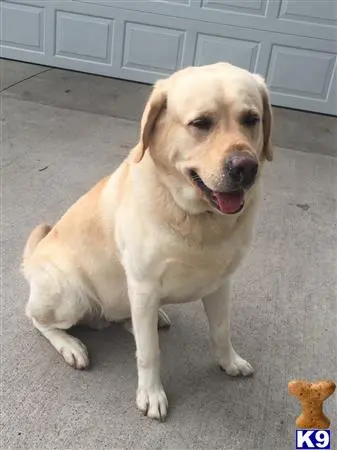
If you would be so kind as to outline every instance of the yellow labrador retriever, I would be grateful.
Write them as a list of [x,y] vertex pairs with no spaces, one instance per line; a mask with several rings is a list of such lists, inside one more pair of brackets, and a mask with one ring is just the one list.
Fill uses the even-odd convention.
[[136,404],[148,417],[162,419],[167,415],[168,403],[160,378],[160,353],[158,341],[158,326],[169,325],[169,319],[160,307],[165,304],[186,302],[202,298],[218,364],[230,375],[250,375],[253,370],[250,364],[239,356],[232,347],[230,335],[230,279],[246,252],[252,237],[253,221],[258,205],[260,176],[264,161],[273,159],[270,140],[272,118],[268,92],[263,78],[225,62],[212,65],[186,68],[157,83],[150,96],[142,118],[139,142],[115,172],[100,182],[76,202],[54,226],[40,225],[30,235],[24,252],[23,272],[30,285],[30,296],[25,310],[33,323],[70,365],[78,369],[87,368],[89,361],[86,348],[80,341],[64,331],[76,324],[85,322],[97,326],[112,321],[131,321],[137,350],[138,382]]

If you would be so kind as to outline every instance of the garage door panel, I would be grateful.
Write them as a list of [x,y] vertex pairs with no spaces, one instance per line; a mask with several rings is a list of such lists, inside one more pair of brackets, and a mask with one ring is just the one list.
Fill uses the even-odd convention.
[[194,64],[199,66],[206,64],[210,64],[220,61],[218,60],[226,61],[251,71],[256,71],[258,54],[260,45],[259,42],[215,36],[199,33],[197,36],[196,50]]
[[274,105],[285,106],[297,109],[309,110],[328,114],[337,115],[337,42],[320,40],[273,34],[266,79],[271,93],[271,100]]
[[18,3],[5,3],[1,5],[1,35],[2,43],[9,47],[42,53],[44,50],[44,31],[45,9],[41,7],[26,5]]
[[337,5],[335,1],[327,0],[321,0],[318,2],[298,0],[282,0],[278,16],[283,19],[287,19],[295,21],[303,21],[309,23],[316,23],[324,25],[337,25]]
[[310,99],[316,98],[326,100],[328,95],[329,85],[330,87],[336,60],[336,55],[304,49],[276,45],[272,45],[271,60],[267,77],[268,84],[272,92],[282,93],[284,95],[290,95],[303,96]]
[[[80,59],[88,61],[95,61],[111,65],[113,26],[113,21],[108,19],[80,14],[76,14],[63,11],[56,11],[56,24],[55,55],[76,59]],[[90,35],[90,39],[86,38]]]
[[182,52],[186,33],[181,30],[169,29],[162,27],[130,22],[125,22],[125,36],[123,46],[123,63],[122,67],[125,69],[145,71],[167,75],[173,72],[182,66]]
[[247,13],[266,16],[267,0],[202,0],[201,7],[207,9],[215,10],[223,12],[229,11],[233,11],[241,13]]
[[179,5],[190,6],[192,0],[157,0],[159,4],[161,2],[165,4]]
[[291,100],[291,108],[301,110],[305,110],[313,112],[322,113],[328,114],[336,116],[337,114],[337,72],[334,68],[333,75],[331,85],[329,89],[330,94],[329,95],[330,100],[326,99],[326,100],[318,98],[312,98],[301,96],[287,95],[280,93],[274,92],[272,95],[272,100],[273,104],[282,107],[289,107],[289,97]]

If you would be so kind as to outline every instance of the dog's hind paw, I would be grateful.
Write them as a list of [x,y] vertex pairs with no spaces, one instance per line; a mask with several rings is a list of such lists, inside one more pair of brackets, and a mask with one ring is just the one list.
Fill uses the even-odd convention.
[[[171,322],[168,315],[161,309],[159,309],[158,314],[158,329],[167,329],[171,326]],[[128,319],[123,322],[124,327],[127,331],[133,335],[133,330],[132,323],[131,319]]]
[[88,352],[84,344],[78,339],[72,336],[67,336],[64,340],[60,346],[58,350],[68,364],[74,368],[80,370],[86,369],[89,365],[89,361]]
[[165,311],[163,309],[159,309],[158,316],[158,328],[160,329],[164,328],[168,328],[171,326],[171,322],[169,317]]

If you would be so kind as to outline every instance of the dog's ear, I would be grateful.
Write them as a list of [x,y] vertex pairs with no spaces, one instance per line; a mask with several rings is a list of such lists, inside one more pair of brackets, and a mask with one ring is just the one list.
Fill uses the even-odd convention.
[[160,114],[165,107],[166,109],[167,95],[166,80],[159,80],[155,85],[150,96],[143,113],[141,121],[140,134],[140,139],[137,145],[134,150],[133,155],[133,161],[137,163],[141,161],[147,148],[149,147],[150,141],[153,134],[156,122]]
[[268,89],[263,77],[257,74],[254,74],[254,77],[258,83],[263,103],[263,134],[264,138],[263,151],[263,156],[269,161],[273,161],[273,150],[271,141],[272,125],[273,119],[272,115],[272,111]]

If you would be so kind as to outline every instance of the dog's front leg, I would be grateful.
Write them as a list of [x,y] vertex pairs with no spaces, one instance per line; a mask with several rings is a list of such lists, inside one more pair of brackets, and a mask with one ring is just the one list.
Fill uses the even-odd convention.
[[213,293],[204,297],[203,302],[206,314],[208,318],[212,343],[213,343],[216,359],[222,369],[228,374],[232,376],[242,375],[246,376],[253,373],[253,369],[251,365],[237,354],[234,349],[231,342],[230,318],[231,302],[231,293],[230,282],[229,280]]
[[167,398],[160,379],[160,355],[158,329],[158,319],[159,301],[151,288],[144,287],[144,284],[137,284],[133,283],[129,290],[133,331],[135,337],[138,374],[137,405],[142,412],[149,417],[154,419],[163,420],[167,413],[168,405]]

